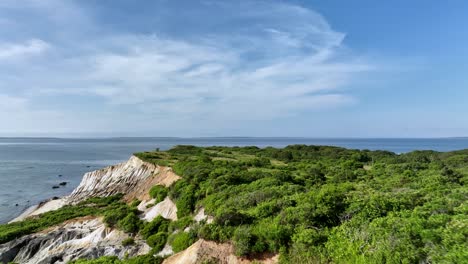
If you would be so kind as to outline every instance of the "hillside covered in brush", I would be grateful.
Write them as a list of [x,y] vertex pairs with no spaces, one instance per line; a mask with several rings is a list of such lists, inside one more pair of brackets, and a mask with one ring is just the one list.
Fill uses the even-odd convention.
[[[169,186],[155,185],[149,192],[153,202],[148,207],[173,201],[177,210],[172,220],[159,216],[149,221],[141,216],[141,200],[125,201],[119,196],[105,199],[95,198],[16,223],[0,226],[0,243],[5,243],[20,236],[33,233],[66,220],[87,215],[101,215],[107,224],[129,234],[124,243],[129,246],[136,241],[145,241],[152,249],[148,254],[135,257],[104,256],[94,260],[79,260],[74,263],[161,263],[165,257],[165,263],[176,263],[160,252],[167,245],[176,253],[183,254],[187,248],[201,241],[232,246],[233,254],[246,261],[276,256],[275,261],[282,263],[462,263],[468,259],[468,189],[465,185],[468,180],[468,151],[445,152],[419,151],[399,155],[385,151],[351,150],[337,147],[294,145],[282,149],[249,147],[210,147],[178,146],[170,150],[139,153],[134,155],[149,164],[171,168],[181,178]],[[207,256],[203,263],[225,263],[217,256]],[[201,209],[206,216],[198,220]]]

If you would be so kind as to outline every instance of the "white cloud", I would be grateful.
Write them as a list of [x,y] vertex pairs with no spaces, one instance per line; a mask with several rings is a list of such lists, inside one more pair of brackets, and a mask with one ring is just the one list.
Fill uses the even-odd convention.
[[116,36],[102,41],[101,46],[106,47],[110,41],[117,52],[107,51],[88,55],[85,68],[90,69],[81,76],[91,85],[85,87],[81,84],[78,90],[63,89],[64,93],[94,94],[108,99],[112,104],[134,105],[146,113],[160,112],[171,118],[177,115],[187,115],[194,118],[201,115],[217,118],[248,119],[272,119],[279,116],[294,115],[303,111],[342,106],[357,101],[353,96],[343,92],[342,89],[352,82],[355,75],[372,70],[373,66],[361,59],[350,55],[342,56],[344,34],[333,30],[322,16],[310,10],[296,6],[281,4],[266,4],[262,2],[257,7],[243,6],[236,13],[241,17],[235,17],[236,21],[246,23],[253,19],[258,22],[246,28],[237,28],[227,33],[201,35],[194,39],[187,40],[158,35],[134,35]]
[[35,55],[41,54],[49,48],[49,44],[42,40],[38,39],[32,39],[28,41],[23,43],[0,43],[0,60],[5,59],[17,58],[21,58],[26,56]]
[[[247,120],[274,120],[280,117],[294,116],[307,111],[316,111],[350,105],[358,101],[347,88],[360,74],[373,70],[374,66],[365,60],[351,53],[343,44],[345,34],[334,30],[322,16],[312,10],[294,5],[275,2],[260,2],[250,1],[239,4],[211,2],[209,11],[214,20],[192,29],[197,33],[189,36],[182,35],[109,32],[85,41],[68,41],[54,44],[54,54],[37,63],[25,62],[21,71],[6,74],[0,70],[0,79],[12,81],[0,81],[0,89],[16,89],[28,96],[32,104],[39,98],[54,101],[56,95],[65,100],[78,100],[84,96],[83,109],[91,105],[89,98],[97,99],[101,105],[94,105],[95,114],[86,116],[87,120],[77,120],[84,123],[118,126],[120,122],[104,122],[111,114],[124,118],[119,112],[121,107],[129,111],[125,122],[136,122],[135,117],[142,114],[178,129],[190,123],[178,121],[203,119],[205,123],[221,125],[232,121],[241,122]],[[43,54],[52,45],[40,39],[32,39],[23,43],[0,43],[0,60]],[[65,7],[75,19],[72,24],[81,26],[84,33],[91,22],[81,9],[75,13],[71,7]],[[221,32],[210,31],[213,21],[226,24],[226,28]],[[84,118],[78,112],[63,112],[69,119]],[[43,8],[40,1],[32,0],[27,2],[35,8]],[[63,6],[63,2],[52,1],[45,5],[49,15],[52,3]],[[14,98],[0,97],[0,102],[7,101],[16,102]],[[90,25],[99,31],[100,23]],[[24,107],[23,114],[32,108]],[[21,99],[14,104],[21,105]],[[74,31],[79,27],[70,26]]]

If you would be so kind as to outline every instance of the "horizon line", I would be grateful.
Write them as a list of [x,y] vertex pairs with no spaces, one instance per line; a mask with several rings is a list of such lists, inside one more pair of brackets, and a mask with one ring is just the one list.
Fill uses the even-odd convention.
[[317,137],[295,136],[192,136],[148,136],[96,136],[90,137],[86,136],[82,137],[78,136],[51,137],[43,136],[0,136],[0,139],[321,139],[319,140],[326,139],[354,139],[358,140],[359,139],[468,139],[468,136],[457,136],[435,137],[370,137]]

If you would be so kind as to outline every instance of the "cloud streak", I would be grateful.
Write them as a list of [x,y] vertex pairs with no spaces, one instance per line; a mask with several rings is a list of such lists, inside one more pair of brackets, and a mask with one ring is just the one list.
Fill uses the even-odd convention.
[[49,44],[42,40],[38,39],[32,39],[24,43],[0,43],[0,60],[5,59],[20,58],[32,55],[36,55],[40,54],[44,52],[49,48]]
[[[346,89],[361,74],[375,70],[375,66],[349,51],[343,43],[346,34],[334,30],[320,14],[299,6],[277,2],[249,2],[236,3],[204,2],[191,16],[201,19],[210,15],[215,17],[201,21],[193,21],[193,25],[170,19],[165,23],[185,26],[184,30],[193,33],[179,34],[155,27],[152,32],[115,32],[102,28],[103,33],[85,42],[76,42],[56,39],[51,44],[36,37],[21,43],[0,44],[0,65],[10,71],[0,71],[0,76],[12,81],[0,83],[0,89],[7,90],[6,85],[12,86],[24,96],[33,95],[32,104],[39,98],[46,101],[58,96],[66,100],[89,100],[83,104],[90,104],[89,97],[98,102],[91,107],[117,114],[117,109],[125,109],[134,115],[146,115],[170,126],[172,120],[192,120],[202,119],[207,123],[241,122],[247,120],[274,120],[281,117],[293,116],[306,112],[339,107],[353,104],[359,101]],[[35,70],[28,73],[17,71],[3,60],[42,54],[49,50],[50,55],[42,60],[25,63],[24,67]],[[75,25],[88,25],[99,31],[100,25],[99,21],[89,22],[89,16],[79,14],[88,21],[74,21]],[[95,120],[109,118],[97,109]],[[212,27],[214,20],[224,27],[222,31]],[[173,128],[178,129],[184,126],[173,122]],[[67,115],[67,109],[45,109],[60,110]],[[77,37],[83,32],[76,32]]]

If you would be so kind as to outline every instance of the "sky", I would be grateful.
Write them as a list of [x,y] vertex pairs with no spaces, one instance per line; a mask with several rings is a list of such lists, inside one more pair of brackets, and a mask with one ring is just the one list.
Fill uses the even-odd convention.
[[235,1],[194,0],[143,0],[139,1],[121,0],[1,0],[0,8],[0,136],[110,137],[115,136],[155,136],[199,137],[222,136],[312,137],[447,137],[468,136],[468,15],[468,2],[463,0],[443,1],[377,1],[367,0],[345,1],[338,0],[318,1],[245,0]]

